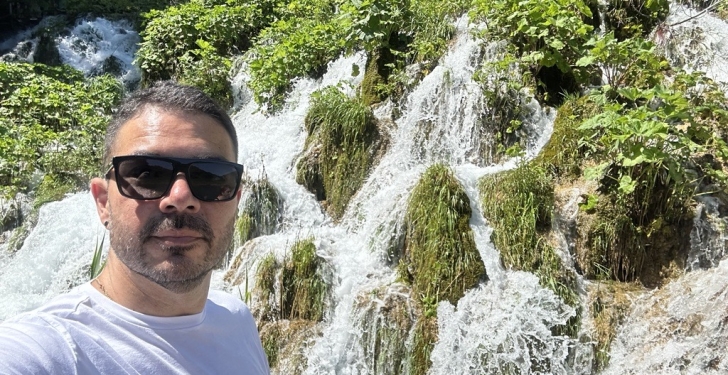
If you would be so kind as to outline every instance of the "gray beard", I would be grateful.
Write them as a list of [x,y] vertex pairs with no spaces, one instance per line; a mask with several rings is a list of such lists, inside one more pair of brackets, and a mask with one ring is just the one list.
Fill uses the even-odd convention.
[[[152,217],[137,234],[131,233],[121,225],[113,225],[124,221],[112,220],[109,227],[110,235],[110,245],[118,257],[129,269],[168,290],[175,293],[185,293],[193,290],[201,285],[212,270],[219,267],[223,264],[234,233],[234,216],[221,235],[217,239],[207,221],[197,216],[186,214],[178,215],[163,215]],[[203,261],[195,262],[185,257],[184,253],[192,248],[183,246],[167,246],[162,249],[169,253],[169,258],[173,265],[171,270],[164,270],[156,269],[149,264],[147,252],[144,246],[157,231],[184,228],[194,230],[202,234],[203,240],[208,245]]]

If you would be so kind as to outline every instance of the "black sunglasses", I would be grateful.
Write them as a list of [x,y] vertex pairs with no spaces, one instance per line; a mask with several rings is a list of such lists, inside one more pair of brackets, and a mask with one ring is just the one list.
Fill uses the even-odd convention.
[[110,177],[111,170],[114,169],[116,181],[120,194],[128,198],[140,200],[151,200],[160,198],[167,194],[179,172],[183,173],[193,196],[202,201],[210,202],[215,201],[227,201],[233,199],[239,187],[243,171],[243,165],[221,160],[177,158],[139,155],[113,157],[111,166],[106,174],[106,179]]

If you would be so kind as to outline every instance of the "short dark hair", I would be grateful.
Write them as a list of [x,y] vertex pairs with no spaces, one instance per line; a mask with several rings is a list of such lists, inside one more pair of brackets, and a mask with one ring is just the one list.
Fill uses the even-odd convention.
[[233,144],[234,154],[237,159],[238,145],[236,131],[228,114],[212,99],[198,88],[182,85],[173,81],[160,81],[153,83],[150,87],[136,91],[122,101],[113,115],[106,129],[104,154],[103,155],[103,169],[111,162],[111,151],[119,131],[122,126],[148,108],[154,107],[168,111],[179,111],[187,113],[208,115],[218,122],[227,132]]

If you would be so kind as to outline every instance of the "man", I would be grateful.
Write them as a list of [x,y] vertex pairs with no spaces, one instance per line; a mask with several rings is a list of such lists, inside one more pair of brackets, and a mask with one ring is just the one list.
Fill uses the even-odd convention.
[[238,299],[223,292],[209,291],[211,271],[221,264],[231,243],[238,204],[243,167],[237,163],[237,137],[230,118],[199,90],[169,82],[164,82],[132,94],[122,104],[107,128],[104,161],[107,168],[104,178],[94,178],[89,185],[100,219],[110,232],[110,247],[105,268],[97,278],[33,311],[8,320],[0,326],[0,374],[268,374],[269,370],[254,321],[247,307]]

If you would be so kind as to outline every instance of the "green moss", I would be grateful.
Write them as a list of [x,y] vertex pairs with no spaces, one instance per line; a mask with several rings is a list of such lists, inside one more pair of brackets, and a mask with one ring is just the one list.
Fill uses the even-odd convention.
[[264,321],[274,321],[277,316],[277,311],[278,301],[276,301],[276,294],[275,287],[279,271],[281,267],[274,254],[270,253],[261,260],[258,266],[256,274],[256,281],[254,291],[260,304],[259,309],[260,313],[258,319]]
[[280,326],[276,324],[272,324],[270,328],[266,330],[266,334],[261,336],[261,342],[269,364],[271,368],[275,367],[278,363],[280,347],[280,343],[282,340],[282,334]]
[[[553,186],[551,180],[543,168],[535,164],[524,164],[511,171],[507,171],[484,177],[480,182],[480,191],[483,213],[494,229],[491,239],[500,252],[503,262],[507,267],[535,273],[539,278],[541,285],[552,290],[568,304],[574,307],[578,307],[578,297],[575,290],[576,285],[575,274],[565,269],[554,247],[549,244],[547,236],[550,229],[554,202]],[[564,327],[557,327],[557,331],[575,334],[578,326],[578,314]]]
[[386,78],[382,76],[379,71],[378,64],[380,57],[379,53],[374,52],[369,54],[369,56],[364,76],[361,85],[360,96],[363,104],[368,105],[379,103],[384,99],[380,90],[379,87],[386,82]]
[[350,99],[333,86],[312,94],[312,103],[305,120],[305,125],[309,135],[306,141],[309,151],[297,165],[297,182],[303,185],[316,194],[318,199],[326,201],[328,211],[336,220],[342,216],[350,200],[363,183],[370,169],[377,145],[378,133],[375,120],[370,108],[357,99]]
[[281,317],[288,319],[302,319],[314,321],[321,321],[324,315],[326,299],[329,292],[329,288],[322,276],[323,259],[316,255],[316,248],[312,239],[297,241],[291,249],[291,258],[285,264],[282,270],[281,279],[282,294],[281,299]]
[[577,130],[583,120],[598,114],[601,108],[587,96],[578,97],[569,95],[558,110],[554,123],[552,136],[534,162],[550,170],[557,176],[572,179],[580,176],[586,150],[580,144],[581,138],[585,136],[584,131]]
[[414,189],[409,201],[405,218],[406,232],[404,257],[400,261],[400,275],[412,284],[413,294],[423,301],[437,302],[447,300],[455,305],[466,290],[474,286],[485,274],[485,268],[475,244],[469,223],[471,212],[469,200],[463,188],[448,168],[440,163],[430,167],[423,175]]
[[412,347],[412,355],[410,361],[410,370],[409,375],[415,375],[426,374],[432,365],[430,358],[431,353],[438,338],[437,318],[433,317],[423,317],[417,321],[413,332]]
[[243,208],[236,222],[236,231],[238,243],[240,245],[253,238],[263,235],[269,235],[274,233],[280,220],[280,210],[281,200],[277,191],[267,178],[268,177],[264,177],[250,184],[250,195],[246,200]]

